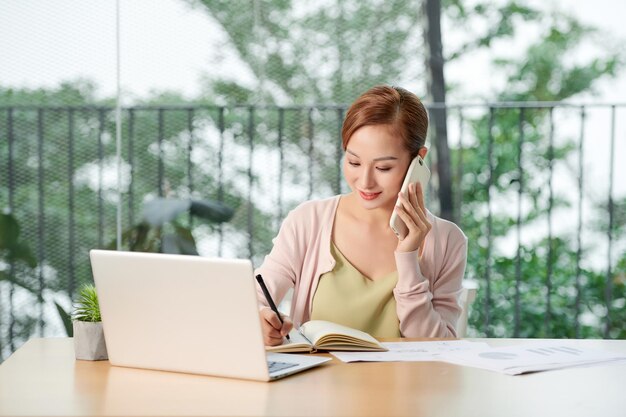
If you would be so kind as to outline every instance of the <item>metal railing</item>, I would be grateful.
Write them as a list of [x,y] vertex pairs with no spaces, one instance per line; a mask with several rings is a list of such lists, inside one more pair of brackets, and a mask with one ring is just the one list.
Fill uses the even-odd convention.
[[[615,295],[616,273],[623,274],[624,245],[623,232],[624,189],[616,189],[616,154],[622,154],[626,135],[618,135],[617,113],[626,109],[626,104],[490,103],[447,105],[456,220],[471,240],[467,275],[480,283],[477,308],[471,321],[476,334],[522,336],[532,332],[554,337],[555,297],[563,278],[562,256],[573,255],[572,287],[571,330],[556,336],[585,337],[581,316],[588,315],[584,287],[603,269],[603,312],[591,311],[603,323],[602,337],[618,337],[624,334],[611,320],[625,320],[614,301],[624,298],[622,281]],[[124,229],[140,220],[141,201],[152,196],[176,196],[214,199],[237,208],[232,222],[218,226],[202,224],[190,218],[202,255],[247,257],[260,264],[286,212],[305,199],[321,198],[349,191],[342,179],[341,127],[346,106],[137,106],[123,109]],[[37,332],[41,336],[59,333],[58,319],[49,311],[52,298],[68,308],[79,283],[91,280],[87,249],[108,246],[115,234],[115,194],[110,181],[114,151],[114,108],[95,106],[72,107],[0,106],[0,163],[2,167],[0,202],[19,220],[24,240],[36,254],[38,266],[32,271],[20,272],[13,263],[5,265],[6,276],[16,279],[0,281],[0,353],[14,350],[18,342]],[[521,329],[525,321],[524,298],[528,291],[537,291],[526,271],[538,255],[545,257],[543,291],[543,328]],[[594,134],[594,151],[607,149],[601,166],[593,165],[606,185],[604,193],[590,195],[585,162],[592,149],[586,147],[590,115],[600,128],[607,127],[605,112],[610,119],[606,135],[601,139]],[[437,157],[429,155],[433,176],[428,194],[429,208],[437,214]],[[556,196],[555,181],[563,184],[562,166],[571,167],[572,188]],[[559,222],[569,217],[568,233],[554,230],[556,213]],[[35,292],[29,295],[17,284],[20,273]],[[499,263],[511,260],[513,280]],[[575,242],[565,255],[561,246],[565,243]],[[534,242],[523,236],[538,233]],[[499,247],[516,247],[507,254]],[[428,106],[430,111],[443,107],[436,104]],[[595,213],[591,220],[585,210]],[[508,309],[497,309],[504,302]]]

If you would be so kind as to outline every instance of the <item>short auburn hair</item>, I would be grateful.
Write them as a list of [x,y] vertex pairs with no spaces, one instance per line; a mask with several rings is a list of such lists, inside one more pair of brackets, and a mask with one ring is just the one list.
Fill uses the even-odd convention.
[[379,85],[371,88],[355,100],[347,111],[342,130],[342,142],[344,152],[352,135],[362,127],[370,125],[389,125],[396,135],[400,137],[413,159],[417,155],[419,150],[424,147],[428,128],[428,114],[422,103],[416,95],[403,88],[394,86]]

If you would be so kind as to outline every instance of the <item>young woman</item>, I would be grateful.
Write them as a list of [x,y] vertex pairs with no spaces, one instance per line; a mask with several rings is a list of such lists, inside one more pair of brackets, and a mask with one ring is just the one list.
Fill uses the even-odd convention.
[[[343,148],[345,152],[343,167],[344,178],[353,192],[322,200],[305,202],[290,212],[283,222],[271,252],[256,272],[262,275],[273,298],[277,304],[290,288],[294,288],[290,317],[283,317],[283,324],[269,307],[260,288],[257,295],[261,306],[260,313],[266,345],[279,345],[293,326],[315,319],[328,320],[365,331],[376,337],[454,337],[456,323],[460,313],[458,301],[466,263],[467,239],[457,225],[432,215],[424,206],[423,191],[418,183],[410,185],[407,195],[401,195],[400,189],[411,160],[419,154],[423,159],[426,155],[425,141],[428,125],[427,112],[417,96],[400,87],[376,86],[361,95],[349,108],[342,129]],[[388,224],[398,197],[401,202],[397,213],[409,228],[406,236],[397,237]]]

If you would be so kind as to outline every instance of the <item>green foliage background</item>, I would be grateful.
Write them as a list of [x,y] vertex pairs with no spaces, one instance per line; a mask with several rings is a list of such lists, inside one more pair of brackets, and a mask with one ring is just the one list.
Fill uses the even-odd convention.
[[[197,98],[191,101],[174,92],[160,92],[136,101],[123,115],[124,157],[126,162],[123,229],[137,223],[143,200],[159,196],[219,200],[236,210],[231,222],[219,226],[188,219],[178,219],[192,228],[202,254],[250,257],[258,265],[271,248],[271,241],[287,211],[308,198],[320,198],[347,191],[340,174],[339,131],[346,104],[375,83],[423,85],[422,57],[425,51],[421,35],[419,2],[393,1],[328,2],[327,7],[307,7],[285,0],[267,1],[260,10],[242,9],[240,2],[197,0],[188,3],[213,17],[228,34],[229,44],[254,72],[258,84],[253,88],[228,79],[207,77]],[[548,213],[562,209],[575,213],[574,201],[558,189],[551,198],[547,188],[551,167],[577,154],[578,137],[549,145],[550,110],[529,108],[523,110],[522,170],[518,169],[521,109],[498,108],[465,114],[465,146],[452,149],[452,161],[463,161],[463,171],[454,179],[460,207],[458,221],[470,240],[467,277],[478,280],[480,287],[469,322],[474,335],[534,337],[626,337],[625,312],[626,254],[616,252],[610,269],[577,268],[576,231],[549,239],[547,232],[519,248],[520,260],[499,250],[499,243],[510,237],[517,224],[516,201],[519,185],[527,209],[521,219],[522,227],[547,222]],[[115,152],[113,100],[96,98],[96,85],[79,79],[51,89],[27,90],[0,86],[0,164],[3,168],[0,197],[3,207],[9,206],[9,167],[12,171],[13,214],[37,264],[21,265],[18,283],[3,262],[0,294],[12,304],[0,306],[0,355],[5,355],[36,333],[42,335],[54,319],[44,312],[44,302],[56,301],[68,308],[77,288],[92,281],[87,250],[108,245],[115,237],[116,190],[109,177]],[[496,5],[482,1],[469,8],[463,1],[447,1],[444,13],[461,30],[475,20],[489,23],[490,29],[447,53],[449,63],[516,35],[519,22],[533,22],[542,28],[540,37],[516,60],[495,60],[507,78],[506,90],[489,99],[503,101],[562,101],[592,89],[597,80],[617,74],[624,56],[601,45],[590,61],[573,63],[566,58],[584,40],[594,39],[595,32],[565,14],[546,15],[512,1]],[[617,249],[622,248],[626,223],[626,197],[617,196],[611,233]],[[588,226],[608,235],[607,201],[592,201],[598,222]],[[595,242],[586,242],[580,257],[590,255]],[[489,218],[487,212],[489,195],[495,208]],[[9,135],[14,145],[9,156]],[[518,267],[521,281],[515,282]],[[43,224],[43,241],[38,241]],[[613,298],[605,297],[609,287]]]

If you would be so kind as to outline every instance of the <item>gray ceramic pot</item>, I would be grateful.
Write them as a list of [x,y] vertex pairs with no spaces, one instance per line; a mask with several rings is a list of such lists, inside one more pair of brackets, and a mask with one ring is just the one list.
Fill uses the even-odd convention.
[[100,322],[95,322],[73,321],[73,330],[74,344],[76,359],[81,360],[107,360],[108,358],[102,323]]

